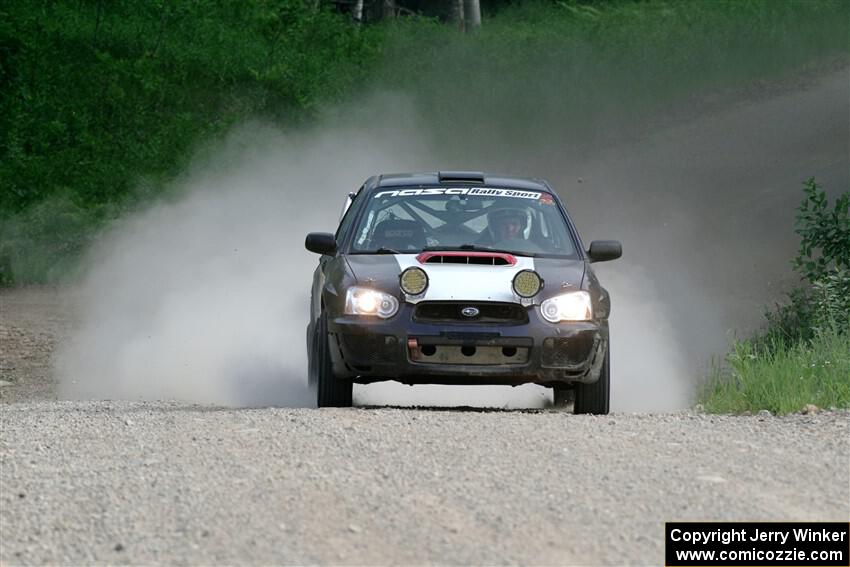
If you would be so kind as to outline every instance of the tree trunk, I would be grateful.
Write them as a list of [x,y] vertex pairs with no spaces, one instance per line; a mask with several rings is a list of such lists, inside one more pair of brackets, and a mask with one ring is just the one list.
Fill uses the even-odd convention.
[[95,46],[97,45],[97,41],[99,30],[101,25],[102,13],[102,8],[103,4],[102,0],[99,0],[96,7],[96,19],[95,26],[92,39],[92,45]]
[[465,23],[468,30],[472,30],[481,27],[481,19],[480,0],[464,0]]
[[396,8],[395,4],[395,0],[383,0],[382,15],[383,19],[390,19],[395,17]]
[[149,57],[156,57],[159,49],[164,39],[164,37],[168,12],[168,3],[166,0],[162,5],[159,29],[154,47],[149,53]]
[[465,31],[465,23],[464,4],[464,0],[454,0],[452,3],[452,20],[456,22],[460,31],[462,32]]
[[352,12],[352,17],[357,23],[362,23],[363,19],[363,14],[364,0],[357,0],[354,5]]

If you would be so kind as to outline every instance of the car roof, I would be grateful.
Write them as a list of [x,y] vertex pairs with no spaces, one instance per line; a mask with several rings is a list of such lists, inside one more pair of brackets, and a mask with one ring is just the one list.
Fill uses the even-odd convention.
[[537,191],[552,192],[547,182],[541,179],[487,174],[479,171],[436,171],[438,172],[402,173],[381,174],[370,179],[366,185],[367,190],[381,188],[407,186],[478,185],[485,187],[502,187]]

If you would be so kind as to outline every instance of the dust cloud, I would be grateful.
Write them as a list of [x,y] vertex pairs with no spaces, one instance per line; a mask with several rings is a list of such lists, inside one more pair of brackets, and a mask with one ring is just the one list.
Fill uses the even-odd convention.
[[222,142],[203,149],[188,171],[176,183],[171,201],[160,203],[114,227],[90,254],[88,274],[74,298],[80,317],[78,328],[56,357],[61,395],[73,398],[170,399],[235,406],[312,405],[306,387],[305,327],[307,322],[311,274],[317,259],[303,248],[304,235],[311,230],[333,230],[345,195],[376,169],[392,168],[423,152],[416,139],[384,131],[341,127],[309,134],[286,134],[256,122],[239,127]]
[[[358,126],[351,122],[300,134],[286,133],[260,123],[243,124],[220,143],[201,149],[196,160],[174,185],[170,202],[161,202],[113,227],[89,256],[87,275],[72,299],[79,316],[79,325],[57,355],[56,369],[62,397],[77,399],[177,400],[239,407],[316,405],[306,381],[306,332],[311,277],[318,258],[302,247],[307,231],[334,231],[345,196],[374,172],[437,167],[417,125],[404,118],[413,114],[403,97],[385,95],[374,97],[354,121],[374,123],[368,109],[394,108],[393,128]],[[382,386],[358,387],[357,403],[509,406],[542,405],[547,394],[543,388],[468,388],[434,390],[428,387],[401,394]]]
[[[312,132],[283,132],[257,122],[240,126],[224,140],[202,149],[188,171],[176,183],[170,199],[114,226],[91,253],[87,275],[76,293],[79,327],[56,358],[62,396],[73,398],[170,399],[235,406],[311,406],[314,402],[306,387],[306,341],[310,280],[318,259],[302,247],[307,231],[333,231],[345,195],[373,173],[441,169],[475,169],[548,178],[563,197],[585,240],[610,238],[623,240],[624,258],[595,268],[612,296],[612,410],[617,411],[657,411],[684,407],[693,401],[694,386],[712,356],[723,351],[734,329],[750,329],[788,281],[794,245],[792,218],[801,180],[815,174],[829,187],[848,186],[848,84],[846,68],[761,100],[742,102],[693,119],[647,128],[615,143],[584,145],[573,139],[563,145],[535,144],[527,131],[521,144],[488,136],[488,118],[480,117],[480,131],[465,129],[462,136],[434,126],[409,97],[385,94],[331,113]],[[405,386],[387,383],[355,388],[356,404],[524,407],[541,407],[552,398],[544,388]],[[609,125],[605,140],[617,139],[617,129]],[[456,151],[462,137],[465,151]]]

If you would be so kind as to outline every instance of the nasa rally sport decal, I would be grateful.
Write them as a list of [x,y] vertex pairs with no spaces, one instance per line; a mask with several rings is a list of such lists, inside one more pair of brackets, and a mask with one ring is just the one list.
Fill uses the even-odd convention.
[[422,196],[423,195],[461,195],[491,197],[506,197],[530,199],[536,200],[542,196],[540,192],[505,189],[481,188],[421,188],[419,189],[410,189],[381,191],[375,194],[374,198],[387,197]]

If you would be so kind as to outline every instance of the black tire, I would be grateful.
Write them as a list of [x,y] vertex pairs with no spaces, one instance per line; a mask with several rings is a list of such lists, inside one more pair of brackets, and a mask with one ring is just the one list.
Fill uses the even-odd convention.
[[598,381],[594,383],[586,384],[576,384],[576,389],[574,409],[574,414],[588,414],[605,415],[609,413],[610,388],[610,342],[609,342]]
[[317,407],[352,407],[352,400],[353,384],[350,380],[338,378],[334,374],[329,349],[329,341],[327,327],[327,317],[324,312],[320,318],[317,338],[316,342],[315,361],[312,366],[315,370],[317,382]]
[[564,408],[569,406],[574,403],[575,397],[575,390],[573,386],[563,385],[555,385],[553,388],[553,397],[554,407],[559,408]]
[[315,328],[311,334],[308,327],[308,338],[307,342],[308,356],[308,387],[312,393],[315,393],[318,381],[318,375],[316,367],[318,360],[318,356],[317,352],[318,348],[317,343],[317,333]]

